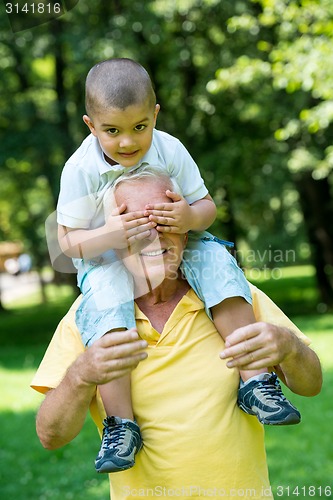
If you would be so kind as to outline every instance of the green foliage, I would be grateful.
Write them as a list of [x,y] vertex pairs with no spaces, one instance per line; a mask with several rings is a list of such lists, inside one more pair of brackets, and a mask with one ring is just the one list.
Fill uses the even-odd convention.
[[[199,165],[208,188],[219,206],[218,217],[213,230],[224,237],[263,251],[270,245],[281,250],[295,249],[298,263],[306,262],[302,249],[309,238],[315,255],[311,236],[322,223],[328,242],[332,239],[329,228],[333,203],[331,191],[327,200],[323,200],[329,211],[311,224],[303,209],[308,203],[297,181],[306,173],[310,173],[312,180],[325,179],[331,184],[332,161],[332,74],[328,62],[332,57],[332,3],[328,0],[304,0],[299,2],[283,0],[224,1],[208,0],[146,1],[143,8],[139,0],[111,2],[80,0],[75,7],[57,20],[13,34],[4,15],[0,21],[0,66],[2,77],[0,83],[0,139],[3,146],[0,154],[1,188],[0,237],[4,239],[20,238],[33,253],[38,266],[46,260],[43,220],[55,207],[63,164],[88,132],[81,119],[84,112],[84,79],[90,67],[98,61],[111,57],[133,57],[148,69],[154,82],[161,109],[158,120],[158,127],[180,137]],[[324,263],[316,263],[317,271],[331,265],[332,251],[318,247],[317,252],[328,257]]]

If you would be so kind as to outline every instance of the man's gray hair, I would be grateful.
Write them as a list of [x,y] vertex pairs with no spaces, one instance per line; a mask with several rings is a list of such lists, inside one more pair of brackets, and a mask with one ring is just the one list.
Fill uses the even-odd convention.
[[112,186],[111,186],[114,192],[121,183],[128,182],[134,182],[141,179],[145,178],[164,179],[170,186],[170,190],[182,196],[183,196],[182,190],[177,181],[176,178],[168,174],[161,166],[144,164],[138,168],[124,173],[113,182]]

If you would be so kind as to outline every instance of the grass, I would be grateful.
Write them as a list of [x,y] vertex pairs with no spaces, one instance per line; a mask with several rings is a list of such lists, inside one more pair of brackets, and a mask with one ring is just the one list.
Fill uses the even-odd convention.
[[[287,487],[297,492],[296,487],[302,488],[308,493],[298,495],[304,498],[310,498],[310,487],[314,485],[317,489],[314,498],[320,498],[325,495],[320,495],[319,487],[332,486],[333,468],[333,451],[330,440],[333,411],[332,405],[333,361],[330,355],[333,351],[333,331],[321,331],[316,323],[315,318],[309,321],[309,328],[302,329],[313,341],[313,347],[321,359],[324,371],[324,382],[322,392],[316,397],[309,399],[294,395],[289,390],[284,390],[285,394],[298,408],[302,415],[302,425],[279,428],[266,428],[266,445],[270,474],[273,490],[276,494],[278,485],[285,487],[286,494],[282,498],[288,498]],[[330,318],[332,325],[333,314]]]
[[[105,500],[109,498],[108,478],[95,474],[93,462],[99,443],[94,425],[88,417],[82,433],[71,443],[62,449],[50,452],[41,447],[35,433],[35,413],[43,397],[29,389],[29,384],[55,328],[62,315],[66,312],[73,299],[69,289],[48,287],[49,304],[39,305],[36,297],[30,297],[0,316],[0,341],[2,347],[0,353],[0,440],[0,498],[22,500]],[[333,370],[333,314],[314,315],[316,295],[310,269],[295,269],[283,271],[286,275],[278,280],[260,276],[255,283],[269,293],[280,305],[288,304],[291,311],[295,311],[294,321],[313,341],[313,347],[318,353],[324,366],[324,387],[320,395],[310,399],[298,397],[285,391],[301,412],[303,420],[300,426],[266,428],[266,445],[272,488],[276,498],[309,498],[320,499],[330,496],[324,486],[332,486],[333,468],[333,453],[330,439],[333,414],[332,400]],[[313,312],[305,315],[304,310]],[[306,296],[307,306],[303,307]]]
[[315,314],[321,311],[325,311],[324,305],[320,303],[318,292],[316,286],[316,281],[314,268],[310,266],[295,266],[290,268],[277,268],[260,272],[253,270],[246,271],[247,278],[271,297],[288,316],[303,315],[304,311],[311,312]]
[[57,324],[74,299],[70,288],[49,286],[47,291],[49,302],[42,305],[38,303],[39,295],[34,295],[22,300],[0,316],[0,336],[2,348],[0,354],[0,426],[1,430],[0,437],[0,498],[22,500],[79,500],[100,500],[109,498],[108,479],[104,476],[97,476],[94,469],[94,457],[98,450],[97,432],[92,421],[88,418],[81,434],[71,443],[62,449],[50,452],[43,449],[37,438],[35,430],[35,420],[36,410],[44,397],[29,388],[30,382]]

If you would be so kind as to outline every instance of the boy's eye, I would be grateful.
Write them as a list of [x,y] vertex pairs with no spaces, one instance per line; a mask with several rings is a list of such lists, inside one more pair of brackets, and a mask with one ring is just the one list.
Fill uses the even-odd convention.
[[114,135],[118,133],[118,129],[114,128],[111,128],[107,130],[108,133],[112,135]]
[[140,131],[144,130],[146,127],[146,125],[142,124],[140,124],[136,126],[135,129],[135,130]]

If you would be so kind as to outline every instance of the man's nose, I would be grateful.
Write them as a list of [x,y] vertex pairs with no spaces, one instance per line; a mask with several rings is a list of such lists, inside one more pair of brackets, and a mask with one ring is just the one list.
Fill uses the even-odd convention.
[[155,240],[157,238],[159,238],[160,234],[155,228],[151,228],[153,229],[150,229],[150,234],[145,239],[149,240],[151,242]]
[[142,250],[148,246],[158,238],[159,239],[161,234],[154,228],[150,230],[150,234],[144,238],[140,240],[137,241],[134,246],[135,246],[137,252],[141,251]]

